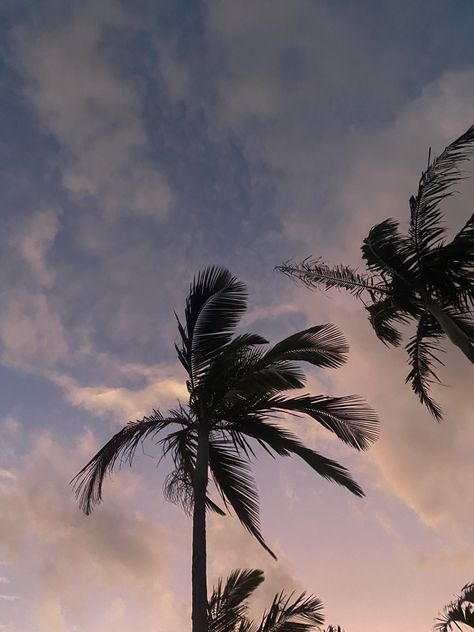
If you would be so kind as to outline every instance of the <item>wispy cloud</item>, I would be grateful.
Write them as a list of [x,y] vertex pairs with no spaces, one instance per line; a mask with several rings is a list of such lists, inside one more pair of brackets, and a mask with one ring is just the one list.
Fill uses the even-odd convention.
[[21,598],[18,596],[12,595],[8,595],[0,594],[0,600],[9,601],[11,601],[10,602],[19,600]]
[[[165,177],[149,156],[150,150],[145,133],[139,89],[121,75],[104,49],[103,42],[108,28],[126,30],[137,28],[137,23],[124,13],[117,1],[107,0],[98,4],[90,1],[73,10],[64,5],[56,12],[54,25],[49,23],[48,12],[42,13],[39,19],[17,29],[14,38],[14,62],[27,80],[25,93],[30,103],[36,110],[46,131],[52,134],[61,147],[61,156],[57,164],[62,176],[63,185],[78,201],[97,205],[110,219],[125,214],[136,214],[161,219],[169,210],[172,194]],[[51,9],[59,7],[51,2]]]
[[41,286],[50,287],[54,280],[54,272],[48,264],[48,257],[49,251],[59,231],[59,220],[58,213],[51,210],[48,210],[34,214],[30,217],[22,224],[17,232],[11,239],[30,268],[32,274]]
[[[47,630],[62,628],[47,627],[47,623],[60,621],[67,631],[75,625],[91,631],[107,629],[107,624],[115,623],[125,629],[146,629],[159,617],[171,630],[186,626],[186,611],[178,605],[172,593],[172,577],[169,567],[169,556],[178,554],[179,529],[173,531],[135,509],[125,506],[139,492],[139,477],[121,474],[119,486],[108,485],[106,502],[90,519],[81,514],[74,501],[72,492],[67,482],[85,461],[93,449],[90,437],[85,437],[75,445],[62,444],[41,433],[18,465],[16,485],[8,489],[0,489],[1,502],[10,509],[0,516],[1,551],[6,561],[14,563],[17,581],[34,582],[36,587],[33,595],[26,589],[21,599],[26,605],[19,625],[26,630],[40,620]],[[18,596],[1,594],[2,601],[16,601]],[[87,609],[82,608],[85,601],[90,605]]]
[[176,405],[177,401],[186,399],[187,391],[184,383],[170,377],[166,378],[156,376],[150,379],[144,387],[134,389],[121,386],[114,387],[105,385],[83,386],[77,385],[72,378],[65,375],[57,375],[52,379],[65,390],[66,398],[71,404],[82,408],[95,415],[100,416],[112,417],[121,425],[126,420],[141,418],[156,408],[162,409],[167,402],[172,406]]

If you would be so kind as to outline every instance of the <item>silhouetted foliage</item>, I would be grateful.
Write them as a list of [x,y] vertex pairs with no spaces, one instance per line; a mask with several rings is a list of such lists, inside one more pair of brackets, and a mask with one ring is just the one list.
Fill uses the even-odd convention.
[[257,623],[248,617],[248,599],[259,585],[264,581],[264,573],[259,570],[236,570],[227,579],[225,584],[219,579],[208,602],[208,632],[311,632],[320,626],[324,620],[322,603],[317,597],[303,593],[298,596],[288,595],[283,592],[276,594],[270,607],[264,611],[261,621]]
[[442,615],[438,618],[434,628],[438,632],[448,632],[455,629],[462,630],[461,624],[470,628],[474,629],[474,583],[469,583],[464,586],[460,595],[457,599],[446,606]]
[[193,632],[204,630],[207,616],[205,510],[211,510],[223,515],[225,511],[208,496],[208,479],[210,475],[226,509],[232,509],[246,529],[273,555],[261,535],[258,494],[249,464],[255,455],[253,446],[259,445],[273,456],[298,456],[322,477],[342,485],[357,496],[363,496],[362,490],[343,466],[307,447],[292,433],[273,420],[281,413],[306,414],[356,450],[366,449],[377,438],[378,421],[373,411],[357,396],[336,397],[307,395],[292,397],[285,392],[305,388],[305,375],[299,365],[302,360],[319,367],[337,367],[345,362],[348,347],[341,333],[332,325],[319,325],[297,333],[271,347],[262,336],[248,333],[234,336],[235,329],[246,307],[246,288],[225,269],[211,266],[199,274],[192,284],[186,302],[184,323],[177,318],[180,340],[176,347],[177,354],[187,374],[188,404],[171,411],[165,416],[157,410],[142,420],[130,422],[107,443],[74,478],[74,485],[81,508],[88,514],[101,499],[104,479],[117,464],[132,463],[137,448],[147,438],[160,446],[160,457],[170,456],[174,467],[165,480],[164,493],[172,502],[180,502],[193,517]]
[[432,365],[439,362],[440,342],[446,335],[474,364],[474,214],[448,243],[440,204],[454,193],[453,186],[464,177],[458,167],[467,160],[474,145],[474,125],[433,160],[421,177],[417,194],[409,199],[410,217],[408,235],[399,233],[399,222],[390,218],[372,227],[362,246],[362,255],[367,268],[366,274],[346,265],[330,266],[318,259],[308,258],[298,264],[287,262],[276,269],[312,288],[337,288],[345,290],[361,300],[367,310],[370,322],[377,336],[387,345],[397,346],[402,342],[398,325],[415,321],[416,331],[406,346],[411,368],[407,378],[418,397],[436,419],[441,419],[442,411],[430,394],[431,383],[439,380]]

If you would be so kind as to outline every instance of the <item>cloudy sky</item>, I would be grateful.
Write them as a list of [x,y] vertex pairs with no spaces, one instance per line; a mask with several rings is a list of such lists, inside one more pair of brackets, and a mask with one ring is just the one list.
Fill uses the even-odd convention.
[[[215,262],[228,267],[249,286],[249,309],[244,326],[273,340],[314,324],[333,322],[344,330],[352,348],[349,362],[341,371],[308,371],[311,393],[361,394],[380,412],[382,439],[369,453],[353,454],[304,419],[293,425],[306,442],[347,465],[368,494],[362,501],[310,474],[302,464],[263,458],[255,467],[261,497],[263,533],[280,558],[275,564],[231,518],[209,517],[209,581],[240,566],[264,568],[268,580],[256,596],[257,612],[280,588],[307,590],[324,600],[327,623],[338,623],[351,632],[429,631],[440,608],[474,576],[473,497],[471,367],[457,351],[447,350],[442,386],[435,392],[446,410],[446,421],[436,425],[403,382],[408,369],[403,351],[388,350],[376,340],[358,305],[342,294],[310,293],[272,270],[285,259],[318,255],[335,262],[358,263],[360,242],[373,224],[392,215],[407,223],[409,195],[414,191],[430,145],[436,153],[474,122],[474,12],[470,0],[359,0],[261,0],[257,2],[153,0],[3,0],[0,6],[1,178],[0,428],[0,630],[11,632],[129,632],[183,630],[190,626],[190,521],[179,508],[163,501],[161,487],[166,467],[157,470],[153,445],[146,447],[133,469],[120,472],[105,487],[105,501],[89,518],[80,514],[67,481],[124,422],[185,399],[184,376],[173,352],[177,332],[172,309],[181,312],[191,278],[202,267]],[[447,210],[447,225],[454,231],[472,212],[473,184],[467,183]]]

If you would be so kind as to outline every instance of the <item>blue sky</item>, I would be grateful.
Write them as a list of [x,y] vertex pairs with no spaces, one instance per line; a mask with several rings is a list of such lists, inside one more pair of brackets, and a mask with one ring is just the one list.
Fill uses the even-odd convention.
[[[334,322],[344,330],[351,344],[351,360],[339,373],[309,371],[311,392],[360,393],[381,413],[382,439],[369,454],[353,455],[307,423],[296,427],[305,439],[347,464],[367,491],[367,500],[358,501],[314,478],[298,464],[266,461],[257,466],[264,530],[282,559],[274,566],[233,522],[210,522],[211,579],[243,563],[264,568],[268,579],[258,604],[286,585],[307,589],[324,599],[328,619],[354,632],[380,629],[395,632],[408,620],[414,632],[429,629],[438,608],[472,576],[472,500],[461,491],[472,487],[470,406],[466,394],[472,381],[462,357],[449,350],[444,379],[452,388],[438,390],[449,420],[437,427],[404,384],[405,355],[386,350],[375,339],[358,307],[345,296],[312,294],[272,270],[285,259],[315,255],[356,264],[360,242],[372,224],[391,216],[407,220],[409,198],[426,163],[428,145],[437,152],[474,122],[474,12],[470,2],[335,2],[267,0],[256,3],[90,0],[79,5],[50,0],[31,2],[6,0],[0,10],[2,115],[0,119],[1,240],[0,369],[0,497],[8,510],[0,519],[0,630],[20,632],[117,629],[137,632],[152,624],[165,631],[187,625],[190,523],[180,510],[161,501],[161,479],[150,459],[142,458],[133,473],[123,472],[109,485],[104,504],[89,518],[80,517],[67,483],[92,452],[126,421],[175,404],[185,393],[173,346],[177,334],[173,310],[181,312],[192,275],[211,262],[227,266],[249,286],[249,311],[242,325],[275,340],[311,324]],[[470,183],[449,207],[448,225],[454,229],[469,215]]]

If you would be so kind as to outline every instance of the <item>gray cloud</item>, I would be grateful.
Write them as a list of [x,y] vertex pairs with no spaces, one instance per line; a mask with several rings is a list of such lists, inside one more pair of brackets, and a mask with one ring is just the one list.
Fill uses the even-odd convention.
[[142,484],[137,476],[121,475],[118,487],[108,485],[107,503],[88,519],[79,512],[67,483],[75,469],[85,462],[94,447],[90,436],[86,436],[73,447],[67,447],[46,434],[40,434],[33,440],[16,470],[16,478],[0,488],[1,503],[10,509],[0,517],[1,556],[15,571],[15,585],[22,579],[24,588],[19,597],[17,615],[24,626],[40,624],[44,630],[70,630],[77,626],[93,631],[103,630],[107,624],[138,632],[152,625],[158,630],[177,629],[187,621],[186,610],[180,605],[180,597],[173,595],[169,563],[170,552],[176,555],[176,529],[172,534],[169,529],[129,506]]
[[103,46],[106,28],[127,29],[136,26],[114,0],[99,3],[88,2],[72,9],[52,3],[50,12],[42,14],[42,19],[16,28],[14,39],[14,61],[26,79],[25,93],[31,105],[35,108],[45,130],[52,135],[59,144],[61,154],[57,162],[64,186],[78,202],[94,202],[110,219],[129,213],[160,218],[168,212],[172,196],[169,186],[163,175],[150,158],[141,110],[142,106],[138,89],[123,78],[108,58]]

